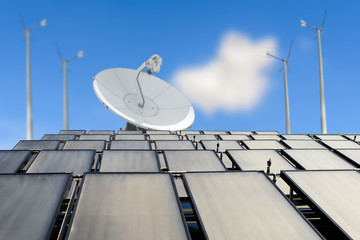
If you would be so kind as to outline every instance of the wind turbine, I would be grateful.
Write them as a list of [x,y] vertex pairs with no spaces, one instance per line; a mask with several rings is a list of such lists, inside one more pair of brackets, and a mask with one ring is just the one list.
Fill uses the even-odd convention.
[[26,59],[27,79],[27,139],[32,141],[33,137],[33,130],[32,111],[32,101],[31,80],[31,72],[30,51],[30,32],[35,29],[41,27],[45,27],[47,23],[46,19],[41,20],[40,23],[29,28],[26,28],[25,24],[20,11],[18,11],[20,19],[22,25],[24,30],[24,34],[26,37],[26,47],[27,45],[26,52],[27,56]]
[[67,66],[68,62],[69,62],[77,58],[82,58],[84,54],[84,50],[80,50],[77,54],[70,58],[64,60],[62,57],[62,55],[59,47],[57,43],[58,42],[55,42],[58,53],[64,73],[64,82],[63,80],[64,94],[64,130],[68,130],[69,129],[68,112],[68,98],[67,73],[68,69]]
[[290,72],[289,61],[289,59],[291,52],[293,41],[291,41],[291,42],[287,58],[285,59],[280,58],[273,55],[268,52],[267,51],[267,56],[270,58],[274,58],[283,62],[283,66],[280,70],[280,71],[283,70],[284,72],[284,79],[285,97],[285,103],[286,121],[286,133],[289,134],[291,133],[290,126],[290,120],[289,105],[288,92],[287,75],[287,71],[286,67],[288,67]]
[[323,21],[321,27],[322,28],[319,28],[312,26],[308,24],[304,21],[302,19],[299,24],[303,27],[309,27],[317,31],[317,35],[314,39],[318,38],[318,49],[319,65],[319,69],[320,89],[320,98],[321,118],[321,130],[322,134],[326,134],[327,132],[326,117],[325,103],[324,90],[323,76],[323,72],[321,48],[321,34],[324,40],[323,29],[323,28],[326,16],[327,10],[326,8],[324,15]]

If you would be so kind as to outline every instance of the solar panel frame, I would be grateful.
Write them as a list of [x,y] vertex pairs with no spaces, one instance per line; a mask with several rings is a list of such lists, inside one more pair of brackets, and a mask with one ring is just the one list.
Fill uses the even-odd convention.
[[219,139],[224,140],[233,140],[238,141],[245,140],[249,140],[251,139],[247,136],[249,135],[243,134],[223,134],[218,136],[221,138]]
[[[179,171],[194,172],[198,172],[201,170],[193,170],[195,171],[187,170],[179,170],[171,169],[169,162],[169,156],[166,154],[171,154],[168,152],[174,152],[172,153],[179,152],[194,152],[195,154],[199,154],[205,152],[212,152],[216,158],[217,161],[223,169],[223,171],[227,171],[227,169],[225,165],[223,163],[218,157],[214,150],[164,150],[164,159],[168,170],[171,171]],[[221,171],[220,169],[218,170],[212,170],[214,171],[208,170],[204,170],[204,172],[210,172],[208,171],[214,172]]]
[[62,141],[67,140],[73,140],[77,137],[76,136],[75,134],[45,134],[42,138],[41,140],[61,140],[59,141],[64,140]]
[[131,135],[143,135],[143,132],[140,130],[134,130],[130,131],[126,130],[119,130],[117,133],[117,134],[122,135],[126,135],[130,134]]
[[[296,171],[282,171],[280,174],[281,178],[303,199],[307,202],[306,203],[320,215],[320,218],[326,219],[330,222],[327,223],[330,224],[339,231],[336,233],[342,235],[343,239],[352,239],[331,217],[314,201],[312,199],[306,192],[302,190],[300,186],[294,181],[291,178],[287,173],[288,172],[301,172],[298,170]],[[350,171],[354,171],[356,170],[342,169],[337,169],[335,170],[302,170],[300,171],[307,172],[323,172],[336,171],[340,172],[343,171],[345,172]]]
[[187,139],[193,141],[194,139],[194,135],[195,137],[195,141],[200,142],[198,141],[205,140],[217,140],[216,136],[211,134],[187,134],[185,135]]
[[[243,145],[242,147],[239,141],[233,140],[201,140],[200,142],[204,149],[207,150],[215,150],[216,152],[217,147],[214,148],[216,149],[209,147],[211,148],[206,148],[206,143],[210,144],[210,142],[215,143],[219,143],[219,152],[226,152],[226,150],[235,149],[243,149]],[[226,143],[230,143],[236,146],[236,148],[228,148],[225,146],[223,145],[226,145]],[[236,142],[238,145],[238,146],[235,144]],[[223,150],[225,151],[220,151]],[[222,147],[224,146],[224,148]]]
[[0,176],[7,176],[5,175],[12,176],[24,176],[24,177],[28,176],[32,176],[51,175],[68,175],[66,182],[64,185],[64,188],[61,194],[59,195],[61,196],[56,206],[58,207],[54,208],[53,216],[51,222],[51,224],[49,224],[49,228],[47,231],[47,237],[44,239],[49,239],[51,235],[53,228],[55,222],[59,211],[61,207],[64,198],[65,198],[70,187],[70,185],[72,181],[72,177],[70,173],[50,173],[52,174],[46,173],[30,173],[26,174],[0,174]]
[[[13,149],[14,150],[31,150],[35,151],[46,150],[56,150],[58,147],[60,143],[60,141],[58,140],[35,140],[20,140],[15,146]],[[49,146],[40,147],[40,145],[44,145],[48,145]],[[35,145],[39,145],[39,146],[36,147]],[[28,147],[25,145],[29,145]]]
[[[349,140],[322,140],[322,144],[326,145],[328,148],[335,149],[360,149],[360,144],[357,143],[353,141]],[[350,145],[348,146],[340,146],[344,144],[346,145]]]
[[87,133],[86,132],[86,130],[61,130],[60,129],[59,134],[73,134],[78,135]]
[[286,140],[311,140],[313,139],[309,136],[305,134],[282,134],[281,136]]
[[141,134],[116,134],[114,138],[114,140],[146,140],[145,135]]
[[[156,148],[156,150],[194,150],[196,149],[192,141],[188,140],[156,140],[154,141]],[[185,147],[181,146],[181,149],[179,145],[177,145],[177,148],[172,148],[174,147],[168,148],[170,147],[159,146],[159,142],[161,146],[162,143],[176,144],[174,143],[182,144],[186,144],[192,147],[190,148],[189,149],[186,145]]]
[[[282,141],[272,140],[243,140],[241,141],[248,149],[253,150],[258,150],[262,149],[275,150],[285,149],[287,147],[282,144]],[[262,147],[252,146],[251,147],[252,143],[259,143],[257,144],[264,143],[273,143],[275,145],[280,146],[275,148],[273,147]],[[248,143],[250,144],[247,144]]]
[[[147,150],[151,150],[150,142],[147,140],[113,140],[112,142],[111,140],[110,150]],[[129,148],[128,146],[120,146],[121,141],[122,142],[127,144],[131,144],[130,143],[134,144],[133,146]],[[136,143],[144,143],[140,146],[136,146]]]
[[173,191],[173,192],[175,196],[176,202],[179,212],[184,228],[187,239],[191,240],[191,238],[189,230],[187,226],[186,220],[181,206],[180,200],[174,180],[170,174],[162,172],[157,173],[141,172],[142,173],[136,172],[118,173],[98,172],[92,172],[94,173],[89,173],[85,174],[79,188],[79,199],[75,204],[73,212],[73,216],[70,221],[69,224],[65,237],[66,240],[68,240],[70,236],[70,234],[75,217],[74,217],[77,211],[80,201],[81,194],[83,191],[84,186],[87,175],[98,175],[125,174],[140,174],[145,175],[149,174],[152,175],[156,174],[167,175],[169,176]]
[[78,140],[80,141],[87,140],[99,140],[110,141],[111,139],[111,135],[107,134],[84,134],[80,135]]
[[[104,153],[107,152],[150,152],[154,153],[155,158],[156,160],[157,170],[156,172],[152,171],[128,171],[131,172],[144,172],[155,173],[160,172],[161,167],[160,165],[160,161],[158,155],[157,153],[156,155],[156,151],[152,150],[145,150],[140,149],[130,150],[117,150],[111,149],[113,150],[105,150],[104,149],[103,154],[100,167],[99,170],[99,172],[104,173],[109,171],[102,171],[102,166],[104,159]],[[128,173],[129,172],[123,171],[110,171],[112,172],[124,172]]]
[[[320,143],[314,140],[310,139],[311,140],[282,140],[280,141],[290,149],[328,149]],[[303,146],[299,147],[295,146],[300,143],[311,143],[309,144],[314,146],[306,147]],[[290,144],[291,143],[293,144]]]
[[[360,168],[360,149],[338,149],[340,150],[335,149],[334,152],[335,152],[342,157],[358,168]],[[350,153],[345,153],[350,151],[358,152],[359,157],[355,156],[356,158],[353,157],[348,154]],[[354,160],[355,159],[357,160]]]
[[[71,173],[75,176],[82,176],[85,172],[90,172],[95,158],[96,151],[94,150],[44,150],[39,153],[30,166],[27,170],[27,173],[61,173],[59,172]],[[79,168],[84,167],[83,169],[74,169],[74,168],[70,171],[65,171],[65,169],[59,170],[58,171],[52,170],[46,170],[46,171],[42,168],[46,168],[46,161],[50,161],[48,164],[53,164],[51,161],[63,161],[64,162],[59,163],[57,167],[66,167],[61,165],[65,165],[69,161],[78,162],[81,156],[77,156],[76,160],[75,158],[68,155],[77,155],[82,153],[86,156],[81,157],[82,163],[84,166],[74,166]],[[51,154],[57,155],[50,158]],[[89,163],[86,167],[85,165],[85,164]],[[78,170],[75,173],[74,170]],[[40,169],[35,168],[41,168]],[[59,159],[64,159],[60,160]]]
[[[24,163],[25,162],[29,159],[31,155],[31,151],[27,150],[0,150],[0,167],[1,167],[1,165],[5,164],[7,168],[6,170],[1,168],[0,168],[0,174],[4,174],[7,173],[11,174],[12,173],[16,173]],[[22,155],[21,158],[17,158],[20,160],[1,160],[2,159],[9,158],[13,156],[7,157],[5,157],[1,158],[1,153],[5,154],[6,153],[10,155],[14,155],[12,154],[16,152],[19,154],[23,153],[23,157]],[[10,165],[6,163],[9,161],[11,161],[12,166],[8,166]],[[15,162],[16,161],[16,164],[12,164],[13,163]],[[4,161],[2,164],[1,161]]]
[[175,140],[180,140],[179,136],[175,134],[150,134],[148,136],[150,141],[151,140],[173,140],[177,141]]
[[[102,151],[105,149],[106,145],[106,141],[102,140],[80,140],[82,141],[76,140],[72,140],[70,141],[66,141],[64,147],[63,145],[63,150],[91,150]],[[98,145],[95,150],[92,146],[92,148],[88,148],[86,143],[88,143],[92,142],[97,145]],[[83,145],[86,147],[81,147],[76,145]],[[96,144],[97,143],[99,144]],[[100,146],[101,145],[103,146]]]
[[[333,153],[329,150],[325,149],[284,149],[280,152],[282,152],[282,154],[298,168],[302,170],[320,170],[320,169],[324,170],[329,169],[327,170],[338,169],[352,169],[356,167],[352,165],[345,160],[343,159],[339,156]],[[324,165],[324,168],[315,169],[307,167],[304,166],[304,163],[306,164],[306,162],[301,163],[302,162],[300,158],[296,159],[297,158],[290,153],[293,152],[296,154],[296,152],[299,152],[302,151],[309,153],[314,152],[319,152],[319,153],[323,152],[326,154],[328,154],[338,161],[344,162],[344,165],[348,165],[349,166],[348,168],[344,168],[340,167],[338,168],[332,167],[326,168]],[[335,156],[333,156],[329,154],[333,154]]]
[[[263,171],[237,171],[239,172],[233,171],[235,172],[225,172],[225,174],[248,173],[259,173],[263,174],[266,180],[270,182],[277,191],[287,202],[298,214],[310,227],[321,239],[325,239],[321,234],[306,218],[300,211],[290,200],[282,191],[282,190],[269,179]],[[204,223],[199,213],[199,209],[194,198],[193,192],[192,194],[187,178],[186,180],[186,175],[191,174],[201,173],[202,174],[213,174],[220,173],[224,174],[224,172],[192,172],[190,173],[185,173],[184,176],[184,183],[185,189],[187,193],[191,200],[194,210],[195,213],[199,221],[200,227],[205,236],[206,239],[210,239],[206,231]]]
[[99,134],[104,135],[102,134],[110,135],[114,135],[115,133],[115,131],[113,130],[91,130],[87,133],[90,134],[92,134],[93,135]]
[[282,139],[281,135],[271,134],[252,134],[254,135],[249,135],[255,140],[282,140]]
[[[275,150],[271,149],[252,149],[254,150],[249,149],[246,149],[242,150],[232,150],[226,151],[226,155],[228,155],[231,160],[236,166],[238,168],[243,171],[259,171],[263,170],[264,171],[263,169],[252,170],[248,169],[243,169],[237,160],[235,156],[232,155],[232,152],[237,153],[235,152],[240,152],[244,151],[244,153],[247,152],[251,154],[251,153],[270,152],[276,156],[277,156],[278,159],[282,159],[279,161],[283,161],[285,165],[287,164],[294,170],[296,170],[296,168],[281,155]],[[285,170],[286,169],[282,169],[279,171],[274,173],[279,174],[281,170]],[[264,162],[264,167],[262,168],[266,168],[266,162]],[[271,160],[273,160],[272,168],[273,170],[274,160],[274,159]]]

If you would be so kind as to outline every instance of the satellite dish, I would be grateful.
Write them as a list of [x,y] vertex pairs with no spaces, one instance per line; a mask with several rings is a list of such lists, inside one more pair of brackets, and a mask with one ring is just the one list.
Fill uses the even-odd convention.
[[[102,71],[95,76],[93,82],[93,87],[96,95],[101,102],[111,111],[131,124],[145,129],[164,130],[168,130],[172,131],[188,129],[193,124],[195,116],[194,110],[188,99],[175,88],[159,78],[150,74],[153,72],[158,73],[162,62],[161,57],[155,54],[147,61],[146,61],[136,70],[124,68],[112,68]],[[147,72],[142,71],[147,67]]]

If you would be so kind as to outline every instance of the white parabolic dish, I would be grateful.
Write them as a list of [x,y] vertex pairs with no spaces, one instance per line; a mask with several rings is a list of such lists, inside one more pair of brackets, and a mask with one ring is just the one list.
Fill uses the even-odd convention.
[[93,83],[93,87],[96,95],[101,102],[111,111],[122,118],[135,125],[146,129],[163,130],[168,130],[172,131],[188,129],[193,124],[195,116],[194,110],[188,99],[175,88],[161,79],[143,72],[140,73],[139,80],[145,101],[143,108],[138,105],[142,100],[136,81],[137,70],[122,68],[111,68],[98,73],[94,78]]

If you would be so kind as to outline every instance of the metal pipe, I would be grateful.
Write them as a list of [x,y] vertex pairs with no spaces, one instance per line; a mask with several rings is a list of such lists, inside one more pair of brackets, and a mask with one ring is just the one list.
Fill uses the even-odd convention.
[[287,134],[289,134],[291,133],[290,126],[290,121],[289,104],[288,92],[287,75],[287,68],[286,70],[287,61],[283,61],[284,73],[285,96],[285,103],[286,121],[286,130]]
[[63,81],[64,87],[64,106],[64,129],[67,130],[69,129],[68,114],[68,91],[67,74],[67,61],[63,61],[62,64],[63,64],[64,76],[64,83]]
[[27,29],[25,31],[27,47],[26,54],[27,52],[27,62],[26,66],[27,72],[27,138],[28,140],[32,140],[33,138],[33,130],[32,111],[32,100],[31,81],[31,71],[30,52],[30,31],[31,30]]
[[320,87],[320,99],[321,117],[321,130],[322,134],[326,134],[327,133],[326,116],[325,104],[324,89],[323,76],[323,72],[321,48],[321,33],[322,29],[317,29],[318,46],[319,64],[319,69]]

